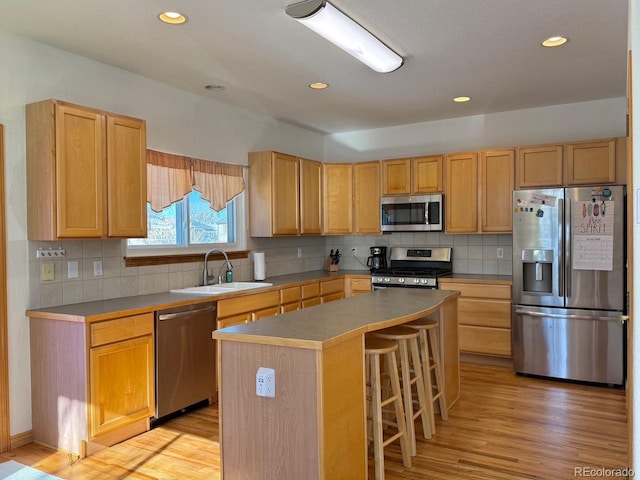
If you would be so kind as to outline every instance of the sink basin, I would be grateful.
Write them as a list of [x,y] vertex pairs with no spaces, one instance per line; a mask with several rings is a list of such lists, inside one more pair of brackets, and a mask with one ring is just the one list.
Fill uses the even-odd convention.
[[179,289],[173,289],[169,292],[176,293],[183,293],[201,295],[217,295],[224,294],[236,291],[240,291],[271,286],[271,283],[261,282],[232,282],[230,283],[226,283],[211,285],[194,287]]

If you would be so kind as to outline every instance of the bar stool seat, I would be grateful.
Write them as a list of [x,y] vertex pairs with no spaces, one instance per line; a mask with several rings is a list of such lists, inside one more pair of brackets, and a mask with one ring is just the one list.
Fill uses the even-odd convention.
[[[424,438],[430,439],[432,434],[429,409],[434,407],[428,401],[426,394],[421,362],[419,346],[419,333],[414,329],[401,326],[397,326],[369,333],[375,337],[397,342],[400,355],[399,366],[401,377],[401,385],[407,428],[412,456],[416,455],[416,445],[415,420],[419,417],[421,418]],[[413,400],[413,392],[415,388],[417,399],[417,406]]]
[[437,400],[441,419],[446,421],[448,417],[444,385],[444,378],[443,363],[440,355],[439,322],[436,320],[425,317],[404,325],[418,331],[420,336],[420,347],[423,371],[423,377],[425,381],[425,388],[428,399],[431,406],[430,411],[430,422],[432,434],[436,432],[435,417],[435,406],[434,404]]
[[[399,380],[396,353],[398,346],[396,342],[373,337],[365,334],[365,356],[368,409],[368,439],[373,440],[374,452],[375,476],[376,480],[384,480],[385,475],[384,466],[384,447],[399,438],[404,467],[410,468],[412,464],[410,446],[406,428],[405,417]],[[384,357],[386,371],[389,372],[391,394],[383,400],[382,395],[382,370],[381,357]],[[383,420],[383,409],[392,403],[395,415],[395,422]],[[397,432],[385,440],[383,427],[386,425],[397,426]]]

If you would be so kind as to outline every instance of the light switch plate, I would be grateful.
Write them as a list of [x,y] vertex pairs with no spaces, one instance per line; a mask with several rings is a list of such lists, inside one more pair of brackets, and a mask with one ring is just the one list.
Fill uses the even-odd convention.
[[102,261],[98,260],[93,262],[94,270],[94,276],[102,276],[103,274],[103,268]]
[[50,263],[46,262],[41,264],[41,280],[44,281],[50,281],[54,280],[55,276],[55,270],[54,263]]
[[69,279],[78,278],[79,274],[78,267],[78,261],[69,261],[67,265],[67,275]]

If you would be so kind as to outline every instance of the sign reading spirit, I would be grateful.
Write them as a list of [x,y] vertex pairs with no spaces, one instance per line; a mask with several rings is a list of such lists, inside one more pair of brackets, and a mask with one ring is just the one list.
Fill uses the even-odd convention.
[[600,270],[613,271],[613,241],[615,210],[613,201],[574,201],[572,207],[571,229],[573,233],[572,250],[572,268],[579,270]]

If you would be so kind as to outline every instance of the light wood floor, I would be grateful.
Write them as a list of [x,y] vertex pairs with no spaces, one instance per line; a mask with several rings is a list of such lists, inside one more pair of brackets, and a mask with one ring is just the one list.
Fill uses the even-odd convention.
[[[405,469],[402,465],[399,449],[393,445],[385,450],[387,480],[412,479],[418,480],[481,479],[485,480],[550,479],[576,479],[574,468],[625,468],[627,464],[627,429],[624,390],[579,385],[515,376],[508,368],[462,363],[462,399],[450,410],[448,422],[437,421],[437,433],[430,441],[420,440],[412,469]],[[220,479],[217,409],[213,405],[182,416],[144,434],[69,465],[66,455],[32,444],[0,455],[0,461],[12,459],[66,479],[110,480],[127,478],[142,479],[216,480]],[[369,477],[373,478],[372,462]]]

